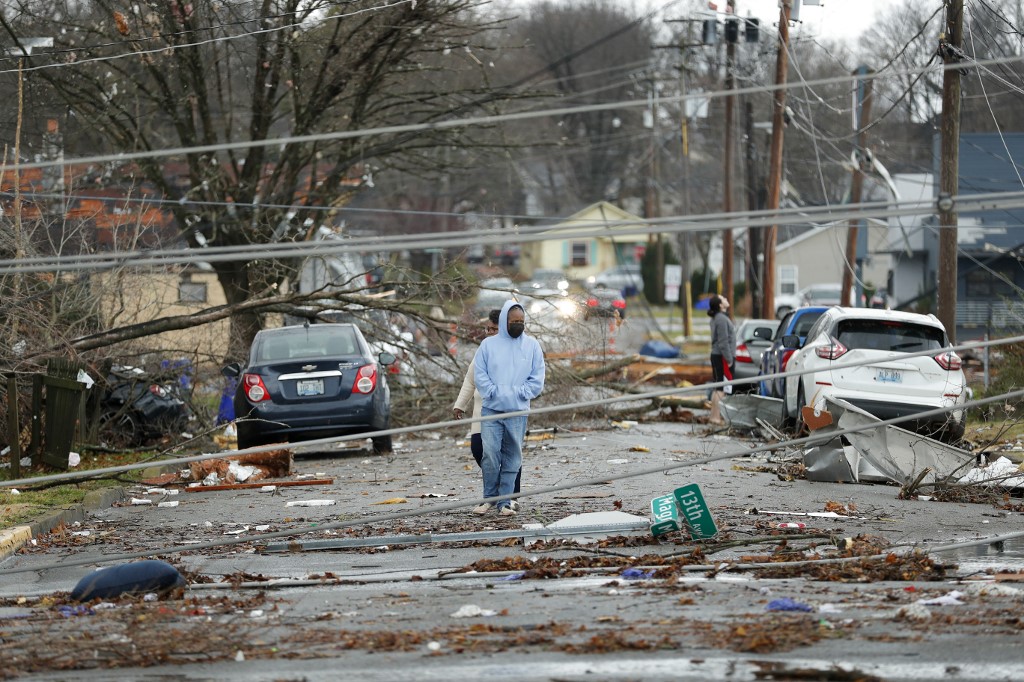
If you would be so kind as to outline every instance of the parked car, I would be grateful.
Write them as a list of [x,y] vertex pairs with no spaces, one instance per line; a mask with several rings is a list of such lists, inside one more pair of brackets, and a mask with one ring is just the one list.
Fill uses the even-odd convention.
[[[780,324],[779,320],[759,319],[743,320],[737,327],[736,332],[737,345],[735,352],[734,379],[750,379],[759,375],[761,364],[761,358],[764,351],[771,347],[773,337]],[[739,392],[759,392],[759,386],[757,382],[736,385],[734,389]]]
[[598,289],[611,289],[619,291],[626,297],[644,292],[644,284],[639,264],[623,264],[605,270],[587,278],[587,288],[591,290]]
[[[788,362],[795,350],[783,347],[782,340],[785,335],[797,335],[802,346],[807,334],[827,307],[812,307],[798,308],[786,314],[781,321],[769,348],[762,352],[759,373],[762,376],[779,373],[786,370]],[[762,379],[759,385],[760,395],[779,398],[784,397],[785,383],[784,377],[770,380]]]
[[[790,311],[799,307],[814,306],[823,306],[842,305],[842,284],[816,284],[805,287],[796,293],[787,295],[780,295],[775,298],[776,317],[780,319]],[[853,291],[851,291],[851,302],[855,297]]]
[[872,295],[869,300],[869,307],[879,309],[886,309],[890,308],[890,298],[886,290],[887,289],[877,289]]
[[587,294],[585,298],[584,319],[589,319],[593,317],[613,317],[617,312],[620,319],[625,319],[627,305],[625,299],[619,291],[612,289],[595,289]]
[[[283,327],[259,331],[252,344],[246,364],[231,363],[222,370],[225,375],[239,379],[234,399],[238,447],[245,448],[280,442],[296,442],[382,430],[390,427],[391,403],[385,367],[395,362],[395,356],[387,351],[374,354],[357,325],[329,323]],[[373,450],[378,453],[391,451],[392,436],[373,437]]]
[[475,316],[486,316],[491,309],[500,309],[507,300],[517,298],[518,290],[510,278],[502,277],[483,280],[478,285],[479,289],[476,301],[473,306]]
[[566,293],[569,288],[569,281],[568,277],[564,271],[559,269],[545,268],[538,268],[533,271],[531,278],[531,288],[536,289],[549,289],[556,290]]
[[[802,430],[802,406],[819,404],[826,397],[843,399],[881,419],[907,417],[930,410],[962,406],[969,396],[960,356],[948,349],[948,339],[943,325],[935,316],[888,310],[837,307],[826,310],[808,333],[805,343],[801,345],[796,334],[783,337],[783,346],[797,349],[788,364],[788,370],[805,374],[787,376],[783,413]],[[956,409],[944,414],[901,422],[901,427],[954,442],[963,436],[967,410]],[[905,354],[928,351],[927,355],[905,357]],[[856,366],[835,368],[836,364],[851,364]]]

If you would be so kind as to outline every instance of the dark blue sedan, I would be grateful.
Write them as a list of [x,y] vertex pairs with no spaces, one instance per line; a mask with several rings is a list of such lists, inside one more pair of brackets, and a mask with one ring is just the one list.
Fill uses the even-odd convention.
[[[259,331],[255,336],[246,366],[233,363],[224,368],[224,375],[238,377],[238,388],[234,398],[238,446],[242,449],[271,443],[294,442],[390,429],[390,393],[383,367],[396,361],[392,353],[382,352],[375,357],[358,327],[353,324],[307,324]],[[389,452],[393,446],[391,435],[372,438],[374,452]]]
[[[760,376],[784,372],[789,359],[796,349],[783,348],[782,338],[787,335],[799,335],[801,347],[805,341],[807,333],[822,314],[829,307],[821,306],[811,306],[793,309],[784,316],[772,340],[772,345],[761,354]],[[760,395],[779,398],[784,398],[785,381],[782,377],[770,380],[761,379],[759,391]]]

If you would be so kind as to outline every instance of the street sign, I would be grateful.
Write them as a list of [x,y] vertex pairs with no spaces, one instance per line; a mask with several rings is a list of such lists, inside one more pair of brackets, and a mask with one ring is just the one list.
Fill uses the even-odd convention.
[[671,285],[678,287],[682,285],[682,266],[677,264],[664,265],[664,282],[666,286]]
[[666,302],[674,303],[679,301],[680,286],[667,284],[666,283],[664,291],[664,298]]
[[653,522],[650,527],[652,535],[656,537],[671,532],[680,530],[683,526],[679,518],[674,495],[667,495],[654,498],[651,501],[651,507]]
[[697,484],[690,484],[674,490],[674,495],[677,511],[689,528],[691,539],[696,540],[712,538],[717,534],[718,530],[712,517],[711,512],[704,499]]

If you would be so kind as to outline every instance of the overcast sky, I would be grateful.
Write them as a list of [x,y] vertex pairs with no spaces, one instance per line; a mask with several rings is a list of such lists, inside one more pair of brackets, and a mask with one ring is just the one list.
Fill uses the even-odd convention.
[[[865,31],[875,19],[876,10],[885,3],[893,0],[822,0],[822,6],[803,6],[800,13],[800,19],[803,25],[792,31],[812,31],[816,35],[833,39],[854,38]],[[777,24],[779,16],[778,0],[736,0],[737,16],[753,15],[761,18],[763,26],[770,28]],[[721,12],[726,5],[725,0],[714,0]]]

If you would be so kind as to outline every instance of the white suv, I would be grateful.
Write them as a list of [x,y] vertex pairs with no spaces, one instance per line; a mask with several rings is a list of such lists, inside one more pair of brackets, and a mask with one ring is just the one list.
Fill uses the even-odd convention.
[[[802,348],[796,335],[784,337],[782,341],[785,348],[798,348],[787,364],[787,371],[808,373],[787,376],[785,380],[784,410],[788,420],[796,422],[799,431],[803,430],[801,409],[804,405],[821,407],[826,396],[845,400],[881,419],[909,416],[925,411],[965,404],[969,393],[960,357],[947,349],[948,343],[944,327],[935,316],[888,310],[834,307],[825,311],[808,333]],[[963,436],[966,410],[958,409],[937,416],[901,422],[899,426],[954,442]],[[929,351],[927,355],[904,357],[909,353]],[[834,368],[853,363],[858,366]]]

